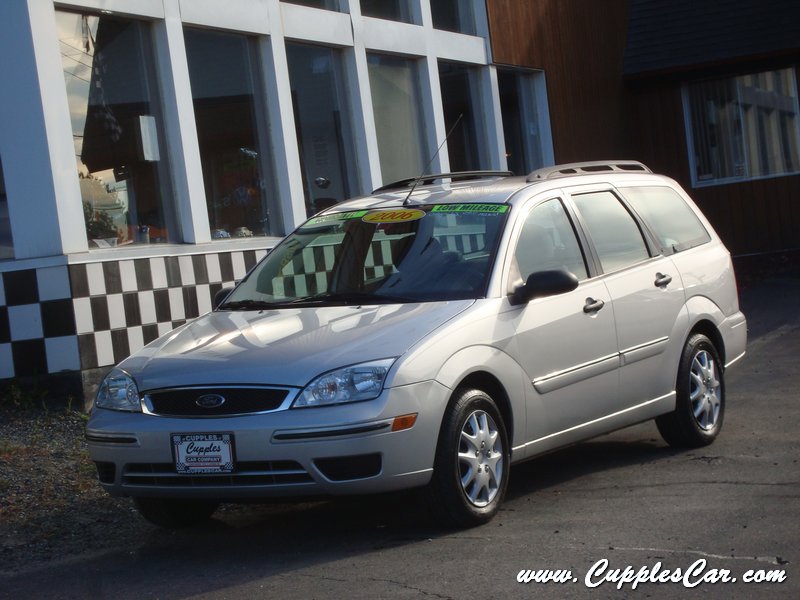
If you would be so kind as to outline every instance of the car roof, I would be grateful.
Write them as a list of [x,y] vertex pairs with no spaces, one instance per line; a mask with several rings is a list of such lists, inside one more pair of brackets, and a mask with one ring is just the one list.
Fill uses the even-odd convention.
[[[510,172],[480,171],[435,174],[403,180],[380,187],[371,194],[339,203],[319,214],[326,214],[344,211],[394,207],[403,205],[473,203],[513,203],[515,195],[522,190],[533,188],[538,192],[575,185],[610,183],[620,183],[620,179],[629,181],[640,180],[667,182],[667,178],[653,175],[651,170],[641,163],[634,161],[595,161],[557,165],[537,170],[526,176],[513,176]],[[520,198],[528,198],[528,193]]]

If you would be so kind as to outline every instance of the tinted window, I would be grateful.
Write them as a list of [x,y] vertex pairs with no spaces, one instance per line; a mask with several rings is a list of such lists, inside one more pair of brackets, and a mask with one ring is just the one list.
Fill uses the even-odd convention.
[[575,274],[578,279],[585,279],[587,275],[584,259],[571,223],[561,202],[557,198],[543,203],[532,210],[523,227],[515,254],[520,277],[524,280],[534,272],[557,269],[565,270]]
[[585,225],[597,251],[603,271],[607,273],[620,269],[649,258],[647,248],[638,225],[628,211],[616,196],[609,192],[598,192],[573,196],[574,200],[582,216]]
[[702,244],[710,240],[710,236],[694,212],[676,191],[668,187],[646,187],[626,188],[621,192],[641,217],[645,219],[656,234],[663,250],[671,249],[676,252]]

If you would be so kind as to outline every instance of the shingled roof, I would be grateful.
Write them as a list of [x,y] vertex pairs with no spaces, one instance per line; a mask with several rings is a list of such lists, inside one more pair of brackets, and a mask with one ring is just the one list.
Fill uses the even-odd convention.
[[800,0],[631,0],[627,43],[624,62],[624,75],[632,76],[726,63],[745,57],[757,58],[773,55],[782,55],[800,51]]

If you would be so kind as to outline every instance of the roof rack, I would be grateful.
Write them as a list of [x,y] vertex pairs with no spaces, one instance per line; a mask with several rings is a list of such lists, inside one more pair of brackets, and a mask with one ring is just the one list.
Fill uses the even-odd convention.
[[419,185],[427,185],[432,183],[437,180],[445,179],[449,179],[454,182],[495,177],[509,177],[514,175],[509,171],[464,171],[462,172],[444,173],[424,175],[420,177],[407,178],[384,185],[374,190],[371,194],[377,194],[386,191],[407,188],[414,186],[415,182]]
[[598,173],[619,172],[653,173],[650,169],[641,162],[629,160],[614,160],[612,161],[596,161],[565,164],[542,168],[534,171],[529,174],[526,181],[530,183],[535,181],[555,178]]

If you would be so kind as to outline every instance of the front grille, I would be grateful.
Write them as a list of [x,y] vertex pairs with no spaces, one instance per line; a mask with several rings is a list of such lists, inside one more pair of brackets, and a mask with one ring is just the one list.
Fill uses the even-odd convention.
[[[161,390],[148,393],[144,398],[147,411],[153,415],[187,417],[209,417],[258,413],[275,410],[279,408],[288,395],[290,390],[278,388],[252,388],[246,387],[224,388],[186,388]],[[224,399],[219,405],[214,406],[213,398]],[[210,397],[213,401],[204,403],[201,399],[208,400]]]
[[121,483],[126,486],[147,487],[198,487],[237,486],[274,486],[312,483],[313,479],[301,465],[294,461],[253,461],[236,463],[237,471],[229,474],[214,474],[180,475],[176,473],[175,465],[171,463],[132,463],[125,466]]

